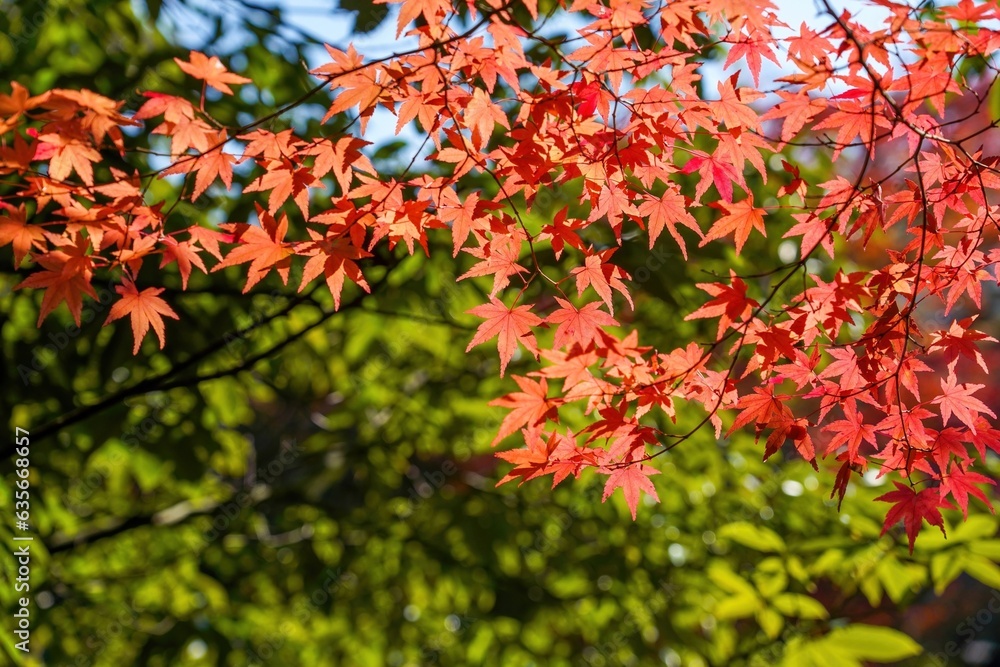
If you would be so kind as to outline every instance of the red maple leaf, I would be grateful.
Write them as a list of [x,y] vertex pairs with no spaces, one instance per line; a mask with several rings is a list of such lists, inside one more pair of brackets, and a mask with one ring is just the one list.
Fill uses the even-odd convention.
[[697,170],[701,176],[696,187],[695,199],[700,200],[710,185],[714,184],[720,195],[726,201],[730,203],[733,199],[733,182],[743,185],[743,177],[731,163],[703,154],[692,157],[680,172],[687,175]]
[[943,507],[953,509],[951,505],[941,497],[940,492],[934,488],[927,488],[919,492],[899,482],[893,482],[898,490],[880,496],[874,500],[893,503],[886,517],[881,534],[882,536],[901,519],[904,523],[905,529],[908,537],[910,554],[912,554],[916,538],[920,530],[922,521],[926,520],[930,525],[939,527],[944,535],[945,530],[942,516],[939,509]]
[[977,484],[983,484],[996,485],[995,480],[981,474],[964,470],[954,462],[948,474],[943,477],[940,486],[940,496],[942,500],[950,493],[962,510],[964,517],[968,519],[968,503],[970,494],[979,499],[988,506],[991,512],[996,513],[993,504]]
[[949,373],[947,378],[941,380],[942,394],[934,398],[932,402],[940,405],[942,421],[945,426],[952,415],[968,426],[972,433],[976,433],[976,422],[979,414],[984,413],[989,415],[995,419],[997,415],[980,400],[971,395],[986,386],[982,384],[957,383],[957,379],[953,373]]
[[161,176],[196,171],[195,185],[191,200],[194,201],[208,189],[217,177],[221,178],[227,189],[231,189],[233,174],[233,166],[236,162],[236,157],[223,151],[221,145],[225,143],[227,139],[226,130],[216,133],[209,133],[205,135],[206,152],[193,158],[188,157],[178,161],[161,172]]
[[779,149],[797,135],[807,123],[824,110],[827,105],[825,100],[821,98],[810,98],[807,92],[792,93],[785,91],[776,92],[783,99],[761,116],[762,120],[783,119]]
[[623,467],[612,469],[604,490],[602,501],[606,501],[616,488],[621,487],[634,521],[637,516],[637,508],[641,490],[645,492],[659,503],[659,499],[654,486],[649,477],[661,471],[644,464],[632,463]]
[[199,254],[199,250],[194,244],[193,240],[180,242],[176,241],[173,237],[168,236],[163,239],[164,247],[160,269],[176,261],[181,275],[183,289],[187,289],[188,281],[194,265],[204,273],[208,272]]
[[595,290],[607,306],[612,315],[614,314],[612,295],[612,288],[620,292],[626,299],[631,307],[635,308],[631,296],[622,280],[630,277],[618,267],[607,261],[618,248],[612,248],[600,252],[588,255],[585,260],[584,265],[573,269],[570,273],[575,277],[577,289],[577,295],[581,296],[588,285]]
[[730,51],[723,67],[727,68],[741,58],[744,58],[751,72],[755,86],[759,86],[759,80],[762,64],[762,57],[766,58],[775,64],[780,64],[768,43],[770,39],[769,35],[762,38],[757,30],[751,29],[750,35],[741,35],[739,41],[732,44]]
[[737,403],[736,408],[742,411],[737,417],[727,435],[752,422],[762,428],[771,424],[773,419],[790,416],[790,410],[782,403],[790,398],[785,395],[775,395],[770,387],[766,388],[754,387],[754,393],[743,396]]
[[696,286],[707,292],[715,298],[685,317],[686,321],[702,318],[720,318],[718,329],[717,338],[721,339],[722,335],[732,322],[743,319],[760,305],[757,301],[747,298],[747,285],[731,270],[731,286],[720,283],[701,283]]
[[531,328],[542,324],[542,319],[531,312],[530,306],[517,306],[509,308],[496,298],[491,298],[491,302],[476,307],[467,312],[486,319],[478,328],[476,334],[467,347],[466,351],[497,336],[500,359],[500,374],[502,378],[505,370],[517,347],[519,341],[534,354],[537,354],[537,347]]
[[63,250],[54,250],[38,256],[36,261],[46,270],[34,273],[18,284],[14,289],[28,288],[45,289],[37,323],[39,327],[49,313],[62,302],[66,303],[78,327],[81,323],[82,297],[84,293],[97,300],[97,295],[90,282],[93,274],[93,259],[86,253],[89,245],[83,234],[77,233],[74,242],[64,241]]
[[499,486],[515,479],[520,478],[519,486],[530,479],[546,474],[556,435],[554,433],[547,442],[537,430],[525,429],[525,447],[501,452],[497,452],[497,456],[510,463],[515,464],[515,468],[502,478],[495,486]]
[[826,426],[823,430],[834,434],[827,444],[826,453],[830,453],[846,443],[850,459],[856,458],[862,442],[867,442],[872,445],[876,445],[876,438],[874,428],[871,424],[865,422],[863,415],[858,411],[854,401],[848,401],[844,407],[844,412],[846,419],[832,422]]
[[677,230],[677,225],[683,225],[695,231],[699,237],[703,236],[697,222],[688,210],[688,202],[685,197],[678,192],[669,190],[660,197],[651,196],[644,199],[638,208],[639,214],[648,219],[649,244],[651,249],[662,232],[666,228],[679,247],[685,260],[688,256],[685,242]]

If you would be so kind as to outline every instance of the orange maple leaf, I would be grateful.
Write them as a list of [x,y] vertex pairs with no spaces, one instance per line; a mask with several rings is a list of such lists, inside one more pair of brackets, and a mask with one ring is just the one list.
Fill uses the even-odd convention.
[[165,346],[165,327],[162,316],[178,319],[178,316],[166,302],[158,296],[165,289],[152,287],[139,291],[131,280],[127,279],[123,284],[114,288],[123,297],[113,304],[105,324],[130,315],[134,339],[133,354],[138,354],[142,340],[152,326],[159,340],[160,350]]
[[0,205],[8,210],[7,214],[0,213],[0,248],[8,244],[13,244],[14,264],[15,269],[20,265],[33,244],[44,241],[43,227],[36,225],[29,225],[26,221],[26,212],[23,204],[17,208],[7,205]]
[[228,71],[225,65],[215,56],[209,57],[197,51],[191,51],[189,57],[191,62],[186,62],[174,57],[174,60],[183,71],[194,78],[204,81],[206,85],[215,89],[225,94],[232,95],[234,91],[226,84],[242,84],[251,82],[250,79]]
[[30,275],[23,281],[13,288],[45,288],[37,323],[39,327],[49,313],[62,302],[66,302],[77,326],[81,324],[82,295],[87,294],[97,300],[97,295],[90,282],[93,272],[93,260],[86,254],[90,243],[82,234],[77,233],[75,241],[62,241],[67,250],[56,250],[37,256],[37,261],[45,270]]
[[349,278],[366,292],[370,293],[371,289],[362,272],[354,260],[372,257],[371,253],[350,244],[347,238],[323,239],[321,234],[313,230],[307,230],[314,241],[305,250],[298,253],[312,255],[304,266],[299,289],[300,293],[317,275],[324,274],[329,289],[334,299],[335,310],[339,310],[345,278]]
[[714,201],[710,205],[725,211],[726,215],[722,217],[713,224],[699,245],[700,248],[713,240],[721,238],[733,232],[738,255],[740,253],[752,229],[756,228],[762,235],[766,236],[763,220],[764,209],[754,207],[753,195],[749,194],[747,198],[741,201],[726,205]]
[[287,218],[284,214],[277,221],[266,211],[261,208],[259,204],[255,204],[261,223],[260,227],[243,223],[227,223],[219,226],[233,234],[238,246],[232,249],[222,262],[213,267],[212,272],[231,266],[251,262],[248,272],[248,278],[243,293],[248,291],[274,268],[275,268],[286,285],[291,264],[291,256],[294,252],[290,244],[284,241],[288,226]]
[[507,408],[511,410],[504,419],[496,436],[491,445],[496,446],[505,438],[523,427],[532,428],[544,423],[547,419],[555,419],[557,407],[561,401],[557,399],[547,399],[548,387],[545,378],[537,382],[525,377],[514,375],[513,377],[521,390],[491,401],[490,406]]
[[[194,190],[190,201],[194,201],[200,196],[214,183],[216,178],[221,178],[227,189],[231,188],[233,176],[233,164],[237,161],[234,155],[224,152],[221,147],[227,140],[227,132],[223,130],[218,133],[207,133],[204,138],[208,147],[201,149],[206,151],[196,157],[191,156],[180,160],[162,171],[160,176],[197,171]],[[220,148],[209,148],[215,146]]]

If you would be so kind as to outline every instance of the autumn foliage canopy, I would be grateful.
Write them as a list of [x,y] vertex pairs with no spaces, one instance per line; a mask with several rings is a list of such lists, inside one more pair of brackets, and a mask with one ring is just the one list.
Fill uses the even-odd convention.
[[[501,377],[510,371],[518,389],[494,402],[508,411],[494,444],[516,435],[524,445],[498,454],[514,467],[501,482],[552,475],[554,485],[589,468],[606,476],[605,499],[620,486],[634,517],[643,491],[655,499],[656,458],[708,427],[718,436],[753,428],[766,458],[779,451],[840,469],[833,495],[842,497],[852,479],[871,470],[888,477],[886,529],[903,520],[911,548],[924,522],[943,528],[941,508],[967,508],[971,496],[989,504],[991,479],[975,470],[989,450],[1000,452],[996,415],[984,399],[985,347],[997,341],[977,327],[977,317],[1000,277],[996,69],[991,55],[1000,47],[999,6],[965,0],[947,8],[876,0],[864,20],[825,4],[819,24],[787,25],[769,0],[566,0],[541,10],[537,0],[404,0],[398,11],[399,52],[383,59],[328,46],[329,62],[312,70],[317,86],[298,100],[280,100],[273,116],[230,127],[212,117],[212,100],[253,84],[216,58],[195,52],[177,64],[191,86],[188,98],[145,90],[135,108],[84,90],[29,91],[16,83],[0,99],[0,245],[12,245],[15,265],[29,272],[18,288],[38,291],[40,323],[64,304],[77,323],[98,279],[118,284],[106,323],[129,319],[137,355],[151,328],[162,348],[179,316],[164,293],[163,268],[175,264],[185,288],[192,273],[243,267],[246,292],[273,273],[303,291],[325,283],[339,309],[346,296],[371,290],[366,273],[383,245],[391,257],[432,251],[434,237],[448,239],[460,279],[491,278],[482,303],[470,311],[482,321],[467,345],[496,345]],[[706,276],[703,306],[676,319],[711,320],[710,339],[662,350],[631,326],[633,276],[615,261],[623,244],[665,245],[691,263],[709,243],[747,253],[757,237],[790,239],[798,250],[788,262],[761,255],[755,273]],[[153,200],[148,186],[163,177],[178,179],[180,199],[193,202],[213,194],[258,198],[256,219],[214,223],[174,215],[178,200]],[[367,138],[375,130],[412,137],[412,159],[390,174],[375,168]],[[303,136],[282,120],[304,104],[328,104],[319,135]],[[540,199],[563,187],[582,194],[540,226],[525,220]],[[811,182],[801,161],[826,153],[837,164],[825,180]],[[149,174],[130,166],[130,156],[154,152],[166,166]],[[552,14],[574,25],[572,38],[552,40],[545,28]],[[573,431],[560,423],[566,409],[587,415],[587,426]],[[715,80],[706,82],[704,63],[720,53]],[[843,259],[862,255],[876,263],[859,271]]]

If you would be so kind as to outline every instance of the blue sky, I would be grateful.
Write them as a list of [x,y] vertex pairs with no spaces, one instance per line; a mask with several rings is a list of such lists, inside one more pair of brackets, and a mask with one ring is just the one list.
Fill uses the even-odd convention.
[[[295,37],[295,29],[337,47],[345,49],[350,42],[367,59],[381,58],[414,46],[415,42],[406,38],[396,39],[395,8],[378,30],[366,35],[353,33],[353,14],[336,8],[337,0],[254,0],[260,6],[281,6],[284,21],[291,27],[288,36]],[[193,12],[178,10],[179,3],[165,3],[160,25],[168,30],[171,24],[178,27],[176,38],[183,45],[219,54],[237,51],[246,37],[241,31],[236,17],[244,18],[248,10],[237,0],[189,0],[192,4],[206,8],[209,13],[231,18],[223,40],[206,49],[204,41],[214,33],[207,21]],[[814,26],[829,23],[818,19],[820,5],[814,0],[774,0],[778,8],[779,18],[796,31],[802,22]],[[365,138],[377,145],[394,138],[395,120],[387,110],[380,109],[370,124]],[[859,17],[869,18],[875,26],[886,13],[860,0],[833,0],[835,8],[848,8]],[[547,24],[545,32],[549,34],[572,32],[584,23],[580,15],[563,16]],[[701,69],[710,95],[715,89],[715,82],[729,73],[722,70],[721,63],[710,63]],[[330,61],[323,47],[309,48],[308,66],[312,68]],[[777,76],[778,67],[766,61],[761,83]],[[409,141],[420,140],[414,128],[400,137]],[[231,64],[236,71],[242,67],[235,58]]]

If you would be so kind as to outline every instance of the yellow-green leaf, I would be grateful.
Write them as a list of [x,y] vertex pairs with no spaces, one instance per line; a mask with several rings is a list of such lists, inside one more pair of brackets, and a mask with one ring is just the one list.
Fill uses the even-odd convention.
[[777,533],[767,528],[742,521],[728,524],[719,529],[718,533],[720,537],[732,540],[747,547],[764,552],[779,552],[787,549],[784,541]]

